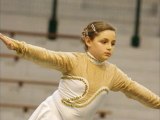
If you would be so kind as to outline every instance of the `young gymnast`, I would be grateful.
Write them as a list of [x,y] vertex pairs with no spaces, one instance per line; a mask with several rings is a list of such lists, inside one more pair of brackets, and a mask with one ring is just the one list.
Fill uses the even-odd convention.
[[120,91],[124,93],[128,97],[138,101],[143,104],[151,108],[160,109],[160,97],[141,85],[136,82],[132,80],[122,71],[115,65],[107,61],[112,54],[115,46],[116,40],[116,31],[114,27],[107,23],[101,21],[97,21],[91,23],[86,27],[82,33],[82,39],[85,45],[86,52],[82,53],[78,52],[57,52],[48,50],[35,46],[21,42],[0,34],[0,38],[9,49],[14,50],[22,57],[28,60],[30,60],[38,64],[55,69],[61,72],[62,76],[59,83],[58,89],[42,103],[39,106],[31,116],[28,120],[91,120],[93,117],[99,106],[102,101],[108,101],[103,98],[105,97],[109,91]]

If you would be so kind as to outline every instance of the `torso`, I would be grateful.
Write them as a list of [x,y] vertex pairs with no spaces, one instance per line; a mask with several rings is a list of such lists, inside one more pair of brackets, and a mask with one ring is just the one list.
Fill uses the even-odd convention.
[[[58,91],[59,96],[57,100],[59,104],[59,108],[66,110],[71,110],[72,112],[70,113],[76,114],[77,117],[76,120],[80,117],[82,118],[86,118],[83,120],[88,120],[91,116],[91,114],[94,114],[98,108],[100,103],[102,103],[102,101],[109,91],[112,77],[114,75],[107,74],[107,70],[108,72],[112,68],[109,63],[97,63],[87,56],[87,54],[81,54],[79,57],[77,65],[74,67],[72,71],[64,75],[61,80],[59,86],[57,93]],[[62,111],[62,114],[65,114],[65,112]],[[65,116],[65,120],[67,116],[69,117],[68,115]]]

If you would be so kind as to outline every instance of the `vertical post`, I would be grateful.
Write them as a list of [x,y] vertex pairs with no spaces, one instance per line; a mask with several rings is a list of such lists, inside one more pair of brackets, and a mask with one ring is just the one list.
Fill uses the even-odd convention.
[[57,27],[58,24],[57,19],[57,0],[53,0],[52,11],[52,15],[50,21],[49,20],[48,33],[49,33],[48,38],[54,40],[52,39],[56,39]]
[[131,45],[134,47],[139,47],[140,43],[139,33],[140,19],[141,5],[141,0],[137,0],[136,9],[135,19],[135,23],[134,34],[131,41]]
[[[157,8],[158,20],[160,21],[160,5],[159,7],[160,3],[160,0],[158,6],[157,4]],[[160,22],[158,23],[159,28],[158,28],[159,30],[158,33],[159,31],[158,35],[160,38]]]

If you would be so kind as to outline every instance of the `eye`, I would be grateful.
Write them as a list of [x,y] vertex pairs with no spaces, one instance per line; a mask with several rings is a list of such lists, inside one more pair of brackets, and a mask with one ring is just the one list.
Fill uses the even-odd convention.
[[114,45],[117,43],[113,42],[111,44],[112,46],[116,46]]
[[105,41],[100,42],[104,44],[108,42]]
[[109,41],[105,40],[102,40],[100,42],[103,44],[105,44]]

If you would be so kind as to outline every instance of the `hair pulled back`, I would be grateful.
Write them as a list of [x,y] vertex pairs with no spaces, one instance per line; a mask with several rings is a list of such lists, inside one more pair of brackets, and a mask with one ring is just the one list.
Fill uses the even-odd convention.
[[85,38],[88,37],[90,37],[88,38],[92,40],[101,32],[107,30],[116,31],[116,29],[110,24],[106,23],[102,21],[93,21],[95,22],[90,22],[92,23],[88,24],[86,28],[85,27],[82,33],[82,38],[81,36],[82,41],[85,45],[85,50],[87,50],[87,45],[85,43]]

